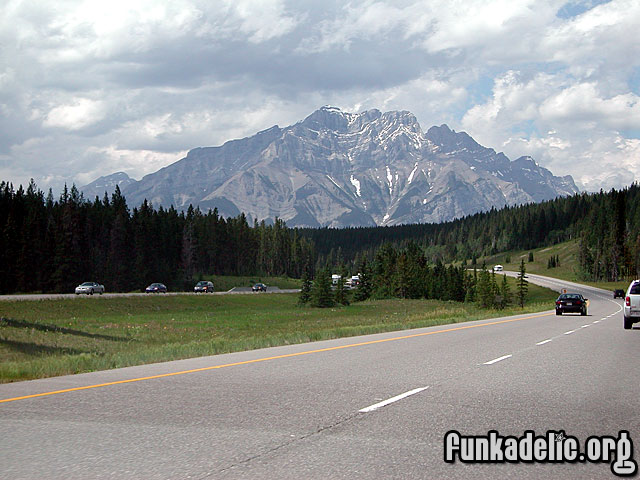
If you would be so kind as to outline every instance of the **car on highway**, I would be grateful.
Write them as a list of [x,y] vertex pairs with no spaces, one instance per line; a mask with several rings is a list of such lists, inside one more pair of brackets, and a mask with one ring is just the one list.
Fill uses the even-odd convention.
[[625,298],[625,291],[622,289],[615,289],[613,293],[613,298]]
[[630,284],[627,290],[623,307],[624,329],[631,329],[634,322],[635,323],[640,322],[640,280],[633,280]]
[[584,298],[580,293],[563,293],[558,298],[555,305],[556,315],[561,315],[564,313],[579,313],[584,316],[587,315],[587,303],[588,299]]
[[167,288],[164,284],[160,283],[152,283],[145,289],[145,293],[167,293]]
[[78,295],[83,294],[92,295],[95,293],[103,294],[105,291],[105,286],[96,282],[85,282],[75,287],[75,294]]
[[214,289],[214,284],[210,281],[200,281],[195,285],[194,289],[194,293],[213,293]]
[[265,284],[261,283],[256,283],[256,284],[252,286],[252,292],[265,292],[267,291],[267,287]]

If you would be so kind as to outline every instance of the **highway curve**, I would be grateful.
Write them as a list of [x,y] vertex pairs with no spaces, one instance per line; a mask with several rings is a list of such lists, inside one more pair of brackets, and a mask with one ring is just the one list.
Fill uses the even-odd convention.
[[[609,436],[617,439],[624,430],[640,453],[640,327],[626,332],[622,327],[622,300],[613,300],[611,292],[532,275],[529,280],[583,293],[590,301],[588,315],[556,315],[553,311],[421,329],[274,348],[77,375],[0,385],[0,477],[7,479],[75,479],[102,478],[149,479],[195,479],[460,478],[614,478],[611,462],[513,463],[445,463],[444,436],[453,429],[463,436],[486,436],[490,430],[502,436],[523,437],[528,429],[542,436],[548,431],[561,432],[558,443],[574,437],[582,447],[590,436]],[[621,441],[620,457],[626,455]]]

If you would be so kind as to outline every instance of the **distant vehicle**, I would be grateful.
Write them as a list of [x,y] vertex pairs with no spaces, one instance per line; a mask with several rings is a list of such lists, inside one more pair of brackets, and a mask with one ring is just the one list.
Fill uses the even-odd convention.
[[261,283],[256,283],[252,288],[252,292],[265,292],[267,291],[267,287],[265,284]]
[[631,329],[633,324],[640,321],[640,280],[633,280],[627,289],[624,305],[624,329]]
[[579,313],[584,316],[587,315],[587,299],[578,293],[563,293],[558,298],[555,305],[556,315],[561,315],[568,312]]
[[616,289],[613,294],[613,298],[625,298],[625,291],[621,289]]
[[96,282],[84,282],[75,288],[75,294],[78,295],[83,294],[92,295],[95,293],[103,294],[105,291],[104,285],[99,284]]
[[496,265],[493,267],[493,271],[496,272],[502,272],[503,270],[503,266],[501,265]]
[[341,280],[341,275],[336,274],[332,274],[332,285],[334,286],[338,285],[338,284]]
[[197,293],[213,293],[214,289],[214,286],[212,282],[208,281],[200,281],[195,285],[194,290],[194,292]]
[[349,282],[349,286],[352,288],[354,288],[360,285],[361,281],[360,278],[360,274],[352,276]]
[[167,293],[167,288],[164,284],[160,283],[152,283],[145,289],[145,293]]

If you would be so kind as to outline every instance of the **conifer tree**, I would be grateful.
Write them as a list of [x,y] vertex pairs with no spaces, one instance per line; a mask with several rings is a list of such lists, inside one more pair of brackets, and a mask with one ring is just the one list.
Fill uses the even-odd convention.
[[353,300],[357,302],[362,301],[369,299],[372,293],[373,288],[371,284],[371,278],[369,266],[366,256],[363,256],[360,265],[358,274],[359,276],[359,285],[357,286],[353,296]]
[[483,268],[478,275],[478,279],[476,287],[476,300],[482,308],[489,308],[493,307],[494,293],[492,286],[491,277],[488,271]]
[[507,276],[503,274],[502,282],[500,286],[500,298],[501,296],[500,304],[500,308],[504,309],[511,304],[512,299],[511,298],[511,294],[510,287],[507,280]]
[[324,308],[333,307],[335,304],[335,299],[331,287],[332,283],[330,270],[328,266],[326,266],[317,272],[311,291],[311,305],[315,307]]
[[474,266],[474,273],[472,276],[471,274],[465,275],[465,293],[464,302],[469,303],[474,302],[476,297],[475,293],[476,291],[476,286],[477,272]]
[[302,273],[302,285],[300,293],[298,300],[298,305],[305,305],[311,300],[311,296],[312,284],[309,274],[309,270],[308,265],[305,266]]
[[339,270],[341,276],[335,288],[335,293],[334,297],[337,304],[345,305],[349,305],[348,292],[345,287],[345,280],[347,277],[347,270],[345,266],[341,266]]
[[528,292],[528,282],[526,279],[526,272],[524,259],[522,259],[517,279],[517,296],[519,304],[523,309]]

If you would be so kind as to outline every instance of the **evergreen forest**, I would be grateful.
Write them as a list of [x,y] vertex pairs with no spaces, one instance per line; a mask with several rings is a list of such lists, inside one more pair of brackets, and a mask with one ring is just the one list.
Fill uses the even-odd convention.
[[[185,211],[153,206],[147,202],[131,208],[118,188],[111,196],[86,200],[74,185],[55,198],[51,190],[46,195],[32,182],[25,188],[0,181],[0,293],[27,292],[71,292],[81,281],[94,280],[106,285],[107,291],[139,291],[153,281],[163,282],[172,290],[192,290],[194,281],[208,275],[253,275],[303,277],[314,278],[315,274],[325,270],[350,275],[369,268],[376,296],[420,297],[464,300],[469,291],[463,267],[481,256],[519,249],[532,249],[572,239],[579,241],[580,273],[583,279],[598,281],[640,277],[640,188],[636,183],[625,189],[579,194],[540,203],[494,209],[441,224],[423,224],[365,228],[319,229],[288,228],[282,220],[269,223],[248,220],[243,214],[233,218],[222,218],[216,210],[205,212],[191,206]],[[473,284],[488,280],[475,277]]]

